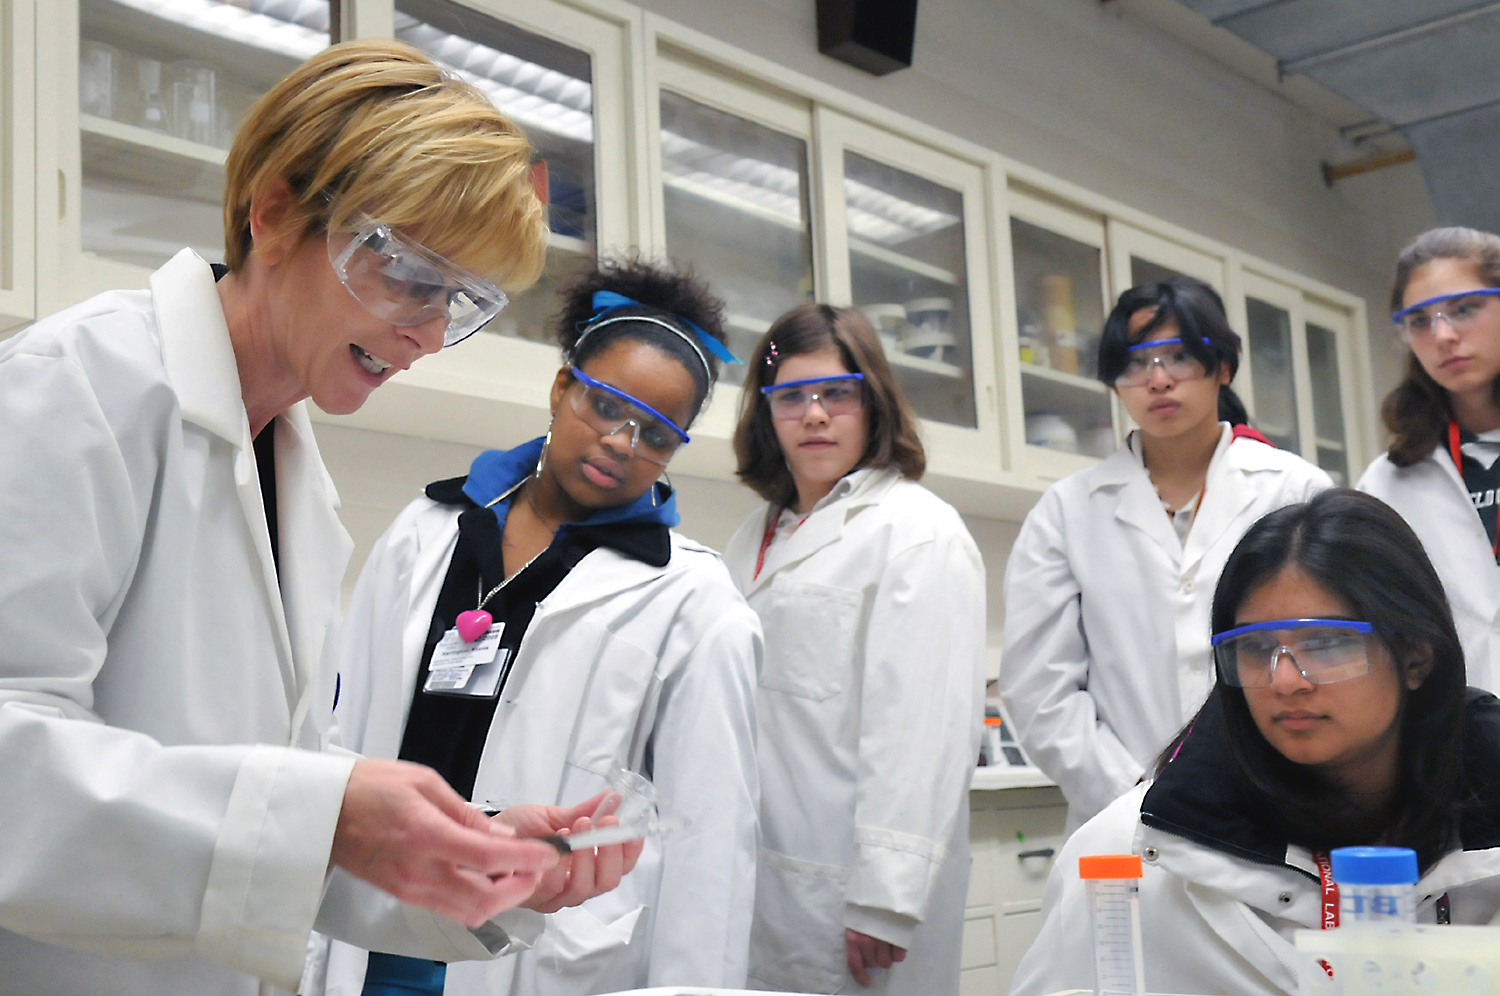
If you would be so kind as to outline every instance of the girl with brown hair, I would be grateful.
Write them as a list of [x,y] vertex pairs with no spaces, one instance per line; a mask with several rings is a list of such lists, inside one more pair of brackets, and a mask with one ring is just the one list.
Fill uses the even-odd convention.
[[1383,402],[1382,417],[1393,438],[1389,450],[1372,463],[1356,486],[1393,506],[1416,531],[1444,584],[1464,647],[1471,685],[1495,689],[1500,641],[1494,634],[1500,623],[1500,575],[1497,570],[1496,496],[1500,486],[1500,300],[1500,235],[1454,227],[1429,230],[1405,248],[1398,259],[1390,304],[1397,333],[1410,346],[1406,376]]
[[757,699],[761,785],[761,846],[750,950],[750,983],[757,988],[804,992],[956,993],[968,867],[967,787],[977,751],[984,668],[984,573],[977,549],[957,512],[916,482],[926,465],[915,422],[870,325],[857,310],[812,304],[793,310],[774,322],[753,356],[735,442],[740,478],[767,501],[743,523],[725,554],[732,575],[761,619],[766,643]]

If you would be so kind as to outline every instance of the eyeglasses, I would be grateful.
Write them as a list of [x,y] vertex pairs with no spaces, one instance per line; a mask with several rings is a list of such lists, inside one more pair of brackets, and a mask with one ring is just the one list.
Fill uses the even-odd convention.
[[[1500,295],[1500,288],[1481,288],[1468,291],[1434,297],[1417,303],[1394,314],[1392,318],[1401,339],[1407,343],[1428,338],[1433,334],[1436,321],[1441,317],[1455,333],[1461,333],[1468,329],[1488,303],[1487,297]],[[1433,305],[1442,305],[1441,310],[1427,311]]]
[[[1197,379],[1206,376],[1206,368],[1200,360],[1184,348],[1184,340],[1180,338],[1164,338],[1140,343],[1128,347],[1129,358],[1124,369],[1114,380],[1115,387],[1129,387],[1142,386],[1149,383],[1158,365],[1172,381],[1184,381]],[[1203,342],[1208,345],[1209,340],[1204,337]]]
[[630,446],[633,455],[665,467],[679,447],[690,441],[689,435],[664,415],[623,391],[590,377],[576,367],[569,367],[570,372],[582,389],[570,392],[571,406],[581,419],[604,438],[615,435],[627,427],[631,427]]
[[773,419],[780,421],[794,421],[803,419],[814,401],[819,402],[829,418],[859,411],[863,404],[862,373],[848,373],[831,377],[802,380],[762,387],[760,392],[767,397]]
[[445,317],[444,346],[452,346],[473,334],[505,308],[509,299],[501,289],[418,244],[396,234],[389,226],[363,217],[357,233],[328,231],[328,254],[333,268],[346,289],[373,316],[400,326],[415,326]]
[[1316,684],[1328,684],[1356,678],[1369,673],[1373,645],[1379,642],[1368,622],[1331,619],[1287,619],[1250,624],[1212,635],[1210,643],[1224,682],[1237,687],[1265,687],[1272,684],[1276,666],[1283,659],[1288,659],[1306,680]]

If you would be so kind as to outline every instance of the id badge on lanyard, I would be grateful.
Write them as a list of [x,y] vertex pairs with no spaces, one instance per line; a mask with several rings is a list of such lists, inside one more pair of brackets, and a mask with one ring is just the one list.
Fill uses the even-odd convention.
[[465,641],[456,627],[449,629],[434,649],[429,666],[429,673],[422,690],[427,694],[488,699],[496,696],[502,684],[511,655],[510,649],[500,647],[505,623],[497,622],[492,624],[487,632],[472,642]]

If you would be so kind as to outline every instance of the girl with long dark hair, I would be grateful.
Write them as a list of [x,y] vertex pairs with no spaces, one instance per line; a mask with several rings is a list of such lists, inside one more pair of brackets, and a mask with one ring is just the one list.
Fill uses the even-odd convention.
[[1124,292],[1106,322],[1099,348],[1098,374],[1139,427],[1114,455],[1051,486],[1028,516],[1011,553],[1005,580],[1007,610],[1000,687],[1023,744],[1039,767],[1061,787],[1069,805],[1068,830],[1074,829],[1139,780],[1157,751],[1204,701],[1213,680],[1206,628],[1211,594],[1224,560],[1249,525],[1269,511],[1307,498],[1332,484],[1325,473],[1295,455],[1275,448],[1246,424],[1245,410],[1229,385],[1238,367],[1240,338],[1229,326],[1219,295],[1200,281],[1180,277],[1166,283],[1145,284]]
[[1393,439],[1388,451],[1373,462],[1356,485],[1394,507],[1418,533],[1444,584],[1464,646],[1471,684],[1493,690],[1500,681],[1500,569],[1500,534],[1497,530],[1497,497],[1500,493],[1500,282],[1500,236],[1467,228],[1441,228],[1424,233],[1403,250],[1397,264],[1390,305],[1397,332],[1409,346],[1406,376],[1386,398],[1381,413]]
[[1081,855],[1132,852],[1142,855],[1141,907],[1147,983],[1154,992],[1232,992],[1240,996],[1295,996],[1293,933],[1327,926],[1328,851],[1346,845],[1388,845],[1415,849],[1422,876],[1415,889],[1419,922],[1485,924],[1500,921],[1500,699],[1466,685],[1463,652],[1438,576],[1413,532],[1392,509],[1370,496],[1342,488],[1272,513],[1251,527],[1226,563],[1212,606],[1217,683],[1206,704],[1157,761],[1153,781],[1122,797],[1075,833],[1063,849],[1048,883],[1042,932],[1015,975],[1011,996],[1031,996],[1093,985],[1093,968],[1075,952],[1088,944],[1085,888],[1077,873]]

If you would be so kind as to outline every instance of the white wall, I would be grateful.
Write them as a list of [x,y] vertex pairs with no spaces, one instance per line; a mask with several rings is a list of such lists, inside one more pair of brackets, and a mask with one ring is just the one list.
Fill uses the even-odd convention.
[[[1370,307],[1377,398],[1393,380],[1396,353],[1382,317],[1389,270],[1399,245],[1431,223],[1432,210],[1416,166],[1402,166],[1324,187],[1318,162],[1354,158],[1360,151],[1340,138],[1330,113],[1315,113],[1280,90],[1161,30],[1159,0],[921,0],[914,66],[884,78],[872,77],[816,53],[814,0],[642,0],[642,6],[705,33],[1205,235],[1365,297]],[[477,449],[322,424],[318,436],[345,503],[344,518],[358,545],[350,577],[390,518],[430,480],[462,474]],[[718,548],[757,504],[751,492],[730,483],[677,476],[685,533]],[[969,519],[988,568],[991,639],[996,643],[1003,611],[999,585],[1016,524]]]

